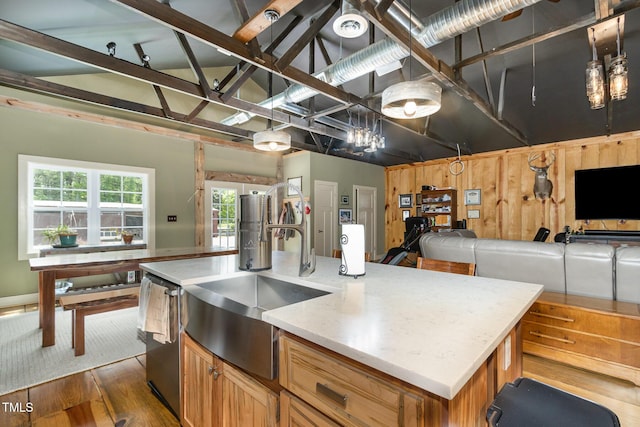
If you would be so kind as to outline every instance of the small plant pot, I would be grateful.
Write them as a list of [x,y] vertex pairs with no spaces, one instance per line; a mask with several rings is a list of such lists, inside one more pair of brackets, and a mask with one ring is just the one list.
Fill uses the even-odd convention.
[[59,237],[60,242],[60,246],[65,247],[72,246],[76,246],[77,234],[60,234]]
[[131,244],[134,236],[132,235],[122,235],[122,240],[124,243],[125,244]]

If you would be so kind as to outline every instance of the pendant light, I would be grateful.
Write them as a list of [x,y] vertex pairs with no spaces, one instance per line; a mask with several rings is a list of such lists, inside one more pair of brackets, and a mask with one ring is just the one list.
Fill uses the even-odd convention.
[[382,99],[381,112],[386,116],[398,119],[409,119],[425,117],[435,113],[441,108],[441,96],[442,88],[434,82],[416,81],[411,81],[412,75],[412,9],[410,0],[409,8],[409,81],[398,83],[389,87],[382,92]]
[[[271,119],[269,123],[271,129],[255,133],[253,137],[253,145],[255,149],[266,151],[283,151],[289,149],[291,146],[291,135],[283,131],[277,131],[273,129],[273,120],[274,116],[273,109],[274,108],[272,92],[272,72],[269,77],[269,86],[268,95],[271,99]],[[278,12],[268,8],[264,13],[265,18],[270,21],[271,43],[273,43],[273,24],[278,20],[280,16]],[[273,63],[271,68],[273,72]]]
[[333,31],[339,36],[345,38],[355,38],[365,34],[368,28],[368,21],[361,15],[360,11],[347,0],[342,0],[341,15],[333,22]]
[[623,100],[626,98],[628,90],[628,70],[626,54],[621,54],[620,37],[620,16],[617,19],[617,36],[616,40],[617,44],[617,56],[612,61],[609,70],[609,85],[610,96],[612,100]]
[[586,91],[590,104],[590,109],[599,109],[604,107],[605,103],[604,72],[602,62],[597,57],[595,33],[595,29],[592,28],[592,61],[588,62],[586,70]]

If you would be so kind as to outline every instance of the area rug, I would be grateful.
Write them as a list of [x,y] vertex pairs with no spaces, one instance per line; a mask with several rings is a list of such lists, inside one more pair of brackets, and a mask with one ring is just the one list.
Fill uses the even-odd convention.
[[38,326],[38,311],[0,318],[0,395],[19,390],[79,372],[139,355],[145,353],[145,344],[137,338],[137,307],[88,316],[85,319],[85,355],[75,357],[71,344],[71,312],[56,309],[56,345],[45,348],[41,347],[42,334]]

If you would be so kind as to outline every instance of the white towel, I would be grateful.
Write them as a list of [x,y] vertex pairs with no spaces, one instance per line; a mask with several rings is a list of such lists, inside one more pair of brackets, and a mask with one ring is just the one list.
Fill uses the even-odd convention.
[[151,332],[155,340],[161,343],[165,343],[170,342],[170,321],[169,317],[170,309],[170,296],[166,294],[166,288],[154,283],[149,279],[145,277],[141,282],[138,317],[138,328],[144,331]]
[[146,276],[142,278],[139,293],[139,305],[137,323],[137,328],[143,331],[145,331],[144,327],[147,313],[148,306],[151,287],[151,280]]

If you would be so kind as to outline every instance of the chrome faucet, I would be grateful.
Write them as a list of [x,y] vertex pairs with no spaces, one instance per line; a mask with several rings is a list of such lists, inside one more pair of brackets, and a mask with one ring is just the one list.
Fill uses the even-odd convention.
[[[265,230],[260,233],[261,239],[267,239],[271,237],[266,235],[266,230],[271,230],[275,228],[282,229],[289,229],[297,231],[300,235],[301,244],[300,247],[300,259],[299,276],[303,277],[308,276],[315,271],[316,260],[315,257],[315,249],[312,248],[310,252],[307,251],[307,241],[305,207],[304,199],[301,191],[298,187],[288,183],[282,182],[274,185],[266,191],[263,206],[262,224]],[[267,196],[276,189],[283,187],[287,187],[293,189],[298,195],[300,199],[301,213],[301,220],[299,224],[269,224],[269,218],[264,217],[264,204],[266,204]]]

